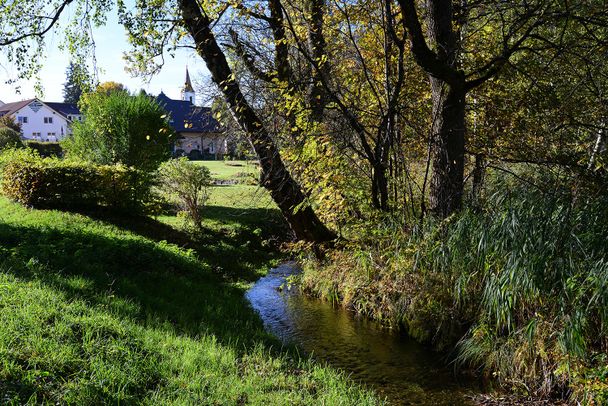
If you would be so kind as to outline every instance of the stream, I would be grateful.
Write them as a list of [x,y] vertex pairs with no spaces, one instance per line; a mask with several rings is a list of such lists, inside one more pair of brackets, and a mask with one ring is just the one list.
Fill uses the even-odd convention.
[[279,338],[283,343],[296,346],[305,353],[346,372],[354,380],[372,389],[381,397],[385,397],[390,404],[407,405],[466,405],[471,403],[466,395],[477,392],[471,383],[458,382],[452,371],[439,356],[426,347],[403,335],[397,334],[383,328],[377,323],[321,300],[299,294],[296,289],[286,289],[286,277],[300,271],[295,263],[286,263],[272,270],[265,276],[259,279],[245,295],[262,319],[267,330]]

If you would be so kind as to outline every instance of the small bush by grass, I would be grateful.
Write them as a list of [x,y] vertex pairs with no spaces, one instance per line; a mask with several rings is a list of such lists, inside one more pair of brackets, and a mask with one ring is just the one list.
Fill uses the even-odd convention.
[[162,163],[157,172],[159,181],[159,188],[166,197],[176,203],[186,216],[196,227],[200,229],[202,222],[202,210],[208,199],[211,180],[210,172],[206,167],[193,165],[185,158],[179,158]]

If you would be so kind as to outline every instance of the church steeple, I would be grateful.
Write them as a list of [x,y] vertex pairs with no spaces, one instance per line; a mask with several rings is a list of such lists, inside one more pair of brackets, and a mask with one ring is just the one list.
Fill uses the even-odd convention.
[[186,68],[186,77],[185,81],[184,86],[182,89],[182,100],[187,101],[188,101],[192,104],[196,103],[195,102],[195,92],[192,85],[187,66]]

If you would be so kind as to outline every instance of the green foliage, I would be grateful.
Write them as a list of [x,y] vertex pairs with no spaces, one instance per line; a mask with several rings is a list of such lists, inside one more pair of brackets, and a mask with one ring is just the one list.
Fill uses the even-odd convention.
[[15,201],[27,206],[35,207],[71,209],[87,209],[99,207],[109,207],[119,210],[143,210],[149,198],[150,176],[139,170],[121,165],[97,165],[78,161],[62,160],[54,158],[42,158],[35,152],[17,154],[12,151],[3,161],[0,189],[4,195]]
[[0,151],[8,148],[23,147],[23,144],[19,133],[13,129],[8,127],[0,127]]
[[82,122],[73,123],[73,134],[65,139],[62,144],[67,156],[77,158],[98,164],[108,165],[113,164],[123,164],[147,171],[156,169],[160,163],[169,157],[169,148],[172,131],[166,119],[164,110],[158,105],[154,99],[144,95],[132,96],[122,90],[108,93],[98,92],[83,95],[80,105],[81,110],[86,119]]
[[21,125],[15,121],[14,117],[11,115],[6,114],[2,116],[0,116],[0,128],[8,127],[9,128],[17,132],[17,133],[21,133]]
[[77,104],[79,101],[83,91],[88,91],[90,87],[90,78],[85,66],[81,64],[77,64],[71,61],[66,70],[66,81],[64,84],[63,92],[64,102]]
[[202,210],[208,199],[210,190],[211,180],[210,170],[206,166],[191,164],[187,158],[183,158],[173,159],[161,164],[158,170],[158,177],[161,189],[170,199],[174,200],[181,209],[186,213],[187,217],[196,227],[200,228],[202,223]]
[[63,150],[59,142],[46,142],[31,140],[26,141],[26,146],[36,151],[40,156],[45,157],[59,157],[63,156]]

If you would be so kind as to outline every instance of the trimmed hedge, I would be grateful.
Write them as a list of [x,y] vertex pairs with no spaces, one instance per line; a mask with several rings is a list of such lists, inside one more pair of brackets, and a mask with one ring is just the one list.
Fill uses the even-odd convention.
[[42,158],[34,154],[24,158],[23,156],[4,162],[0,190],[7,197],[26,206],[38,208],[83,209],[102,207],[109,207],[120,210],[142,211],[149,199],[151,179],[150,175],[138,170],[121,165],[96,165],[53,158]]
[[40,156],[45,157],[63,157],[63,150],[59,142],[45,142],[30,140],[26,141],[27,148],[28,147],[38,152]]

